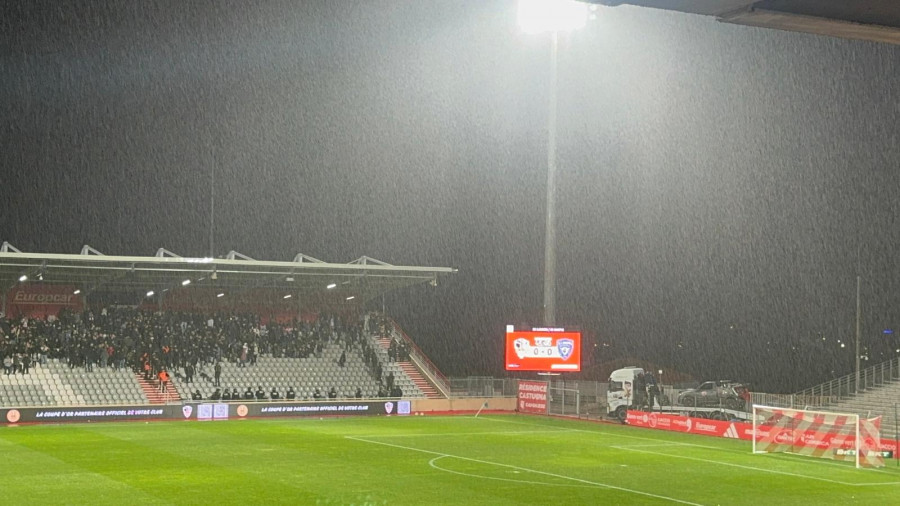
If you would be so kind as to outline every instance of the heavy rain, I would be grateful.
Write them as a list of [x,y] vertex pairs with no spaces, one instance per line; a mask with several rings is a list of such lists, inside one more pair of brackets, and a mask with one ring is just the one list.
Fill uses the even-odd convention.
[[[438,283],[388,294],[383,305],[447,376],[503,376],[503,330],[506,324],[540,324],[542,316],[551,37],[520,32],[513,1],[322,1],[312,2],[6,2],[0,14],[0,151],[1,239],[30,252],[77,252],[85,243],[109,255],[148,255],[160,247],[188,256],[220,256],[232,249],[259,259],[288,260],[298,252],[338,263],[366,255],[396,265],[451,266],[459,270]],[[583,30],[560,34],[557,52],[557,324],[585,331],[583,379],[599,380],[600,364],[617,359],[641,359],[703,379],[738,378],[765,392],[793,392],[854,371],[857,277],[860,281],[862,366],[900,356],[898,269],[900,46],[721,24],[710,17],[625,6],[598,8]]]

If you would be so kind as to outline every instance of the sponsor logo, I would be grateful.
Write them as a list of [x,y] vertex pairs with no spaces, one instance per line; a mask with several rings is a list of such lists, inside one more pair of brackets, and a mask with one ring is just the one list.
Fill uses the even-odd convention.
[[23,291],[17,291],[13,298],[13,304],[29,304],[67,305],[72,303],[74,295],[64,294],[27,293]]
[[214,404],[213,407],[213,418],[220,419],[228,419],[228,404]]
[[691,431],[692,425],[692,420],[689,418],[687,418],[685,422],[686,430],[687,432]]
[[780,444],[784,444],[793,443],[794,438],[790,431],[781,431],[776,434],[774,438],[774,442]]
[[191,415],[193,411],[193,407],[189,405],[186,405],[182,407],[182,412],[185,419],[190,418]]
[[243,417],[247,416],[248,412],[248,407],[242,404],[237,407],[236,412],[239,417]]
[[809,446],[828,447],[829,443],[826,439],[832,439],[827,435],[825,435],[825,439],[820,439],[822,435],[814,433],[811,434],[803,433],[800,438],[804,446]]
[[724,437],[738,439],[739,437],[738,431],[734,424],[732,422],[724,433]]
[[19,411],[15,409],[10,409],[7,413],[6,417],[8,422],[11,423],[16,423],[20,420],[21,416],[21,415]]
[[200,420],[207,420],[211,419],[213,415],[212,410],[213,406],[210,404],[200,404],[197,408],[197,418]]
[[394,406],[393,402],[385,402],[384,405],[385,411],[387,414],[391,414],[393,410]]
[[658,419],[658,417],[656,413],[651,413],[649,416],[649,423],[650,427],[654,428],[657,427]]
[[566,338],[562,338],[557,341],[557,349],[562,360],[567,360],[571,356],[574,349],[574,340]]
[[702,432],[711,432],[715,433],[718,429],[715,425],[699,422],[694,426],[695,430]]

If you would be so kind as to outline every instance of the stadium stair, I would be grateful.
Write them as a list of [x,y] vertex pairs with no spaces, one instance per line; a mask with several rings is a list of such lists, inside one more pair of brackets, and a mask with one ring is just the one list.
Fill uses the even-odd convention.
[[422,375],[420,370],[411,362],[399,362],[397,363],[412,381],[422,392],[426,398],[443,398],[434,386]]
[[143,375],[138,373],[136,376],[141,387],[150,404],[166,404],[167,402],[180,401],[181,397],[176,386],[173,381],[169,382],[167,393],[160,392],[158,388],[158,384],[156,380],[148,380],[144,379]]
[[[395,362],[400,368],[419,389],[426,398],[444,398],[435,387],[422,373],[414,363],[408,362]],[[384,350],[388,350],[391,342],[391,338],[383,338],[376,339],[376,341]]]

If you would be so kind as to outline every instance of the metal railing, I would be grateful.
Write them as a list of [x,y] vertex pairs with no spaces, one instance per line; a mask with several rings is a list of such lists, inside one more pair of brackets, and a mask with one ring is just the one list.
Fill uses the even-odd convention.
[[409,345],[409,354],[410,358],[419,368],[423,373],[435,386],[444,397],[450,396],[451,392],[450,384],[447,379],[443,374],[428,358],[416,344],[402,329],[394,320],[389,319],[391,326],[391,334],[405,343]]
[[824,408],[840,399],[835,396],[828,396],[801,394],[773,394],[769,393],[751,392],[751,404],[775,407],[780,407],[796,409],[809,409]]
[[857,389],[856,372],[847,375],[802,391],[793,395],[811,399],[828,399],[824,402],[834,402],[854,395],[860,392],[900,379],[900,357],[875,365],[860,371],[859,385]]

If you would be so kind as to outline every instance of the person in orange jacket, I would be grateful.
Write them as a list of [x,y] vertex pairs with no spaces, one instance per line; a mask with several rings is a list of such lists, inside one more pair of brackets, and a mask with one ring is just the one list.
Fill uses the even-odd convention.
[[159,390],[164,393],[167,392],[167,384],[169,380],[169,375],[165,369],[163,369],[158,373],[159,383]]

